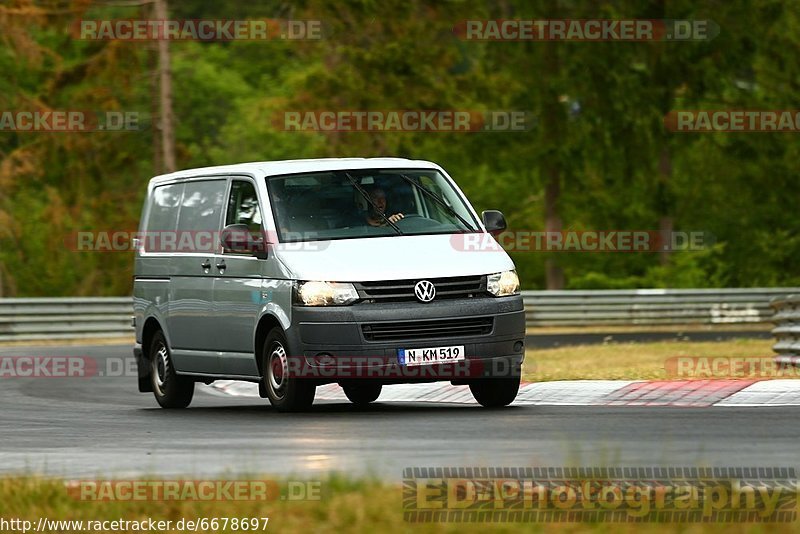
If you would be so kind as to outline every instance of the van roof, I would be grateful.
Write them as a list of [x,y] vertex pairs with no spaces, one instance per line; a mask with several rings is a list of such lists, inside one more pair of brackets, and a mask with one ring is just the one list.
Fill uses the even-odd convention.
[[441,168],[432,162],[421,160],[412,160],[401,158],[320,158],[318,159],[306,159],[254,162],[182,170],[152,178],[151,184],[170,181],[183,178],[188,178],[213,174],[220,175],[240,173],[257,174],[268,176],[287,174],[333,170],[380,168],[402,168],[406,167],[423,168]]

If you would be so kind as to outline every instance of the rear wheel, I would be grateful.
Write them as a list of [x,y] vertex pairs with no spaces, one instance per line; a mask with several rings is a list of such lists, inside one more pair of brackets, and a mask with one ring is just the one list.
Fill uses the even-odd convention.
[[195,384],[193,380],[177,375],[169,349],[163,332],[159,330],[154,334],[150,349],[151,371],[151,379],[154,395],[158,403],[162,408],[173,409],[179,409],[188,407],[193,398]]
[[289,357],[287,349],[288,345],[282,330],[276,327],[269,332],[262,349],[262,375],[263,386],[270,402],[279,412],[295,412],[307,410],[312,404],[314,399],[316,386],[311,379],[299,377],[292,377],[290,372]]
[[475,400],[484,407],[493,408],[506,406],[514,401],[517,395],[520,384],[520,376],[511,376],[513,377],[491,378],[483,378],[470,382],[469,386]]
[[361,380],[356,382],[348,383],[342,385],[345,394],[352,403],[359,406],[365,406],[377,400],[382,390],[382,383]]

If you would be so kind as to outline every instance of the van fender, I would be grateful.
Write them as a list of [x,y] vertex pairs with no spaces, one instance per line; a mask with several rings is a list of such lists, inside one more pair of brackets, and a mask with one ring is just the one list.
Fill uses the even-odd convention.
[[[256,330],[264,316],[270,315],[277,319],[281,327],[285,332],[291,327],[291,321],[289,317],[281,306],[273,302],[271,302],[264,305],[259,311],[258,319],[256,322]],[[254,329],[253,334],[255,338],[256,331]]]
[[147,352],[150,347],[145,345],[144,332],[145,325],[151,320],[156,321],[165,337],[168,346],[172,345],[169,337],[169,333],[166,327],[166,319],[157,306],[150,304],[143,310],[141,324],[137,324],[137,329],[141,337],[137,336],[137,341],[134,347],[134,355],[137,366],[139,392],[152,392],[152,387],[150,375],[150,361]]

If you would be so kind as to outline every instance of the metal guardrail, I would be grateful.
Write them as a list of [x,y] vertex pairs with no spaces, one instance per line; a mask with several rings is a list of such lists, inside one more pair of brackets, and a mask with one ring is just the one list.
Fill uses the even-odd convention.
[[653,325],[686,324],[709,324],[714,325],[770,322],[774,313],[770,305],[771,299],[797,291],[793,288],[739,288],[733,289],[664,289],[523,291],[527,326]]
[[0,299],[0,341],[17,340],[39,340],[96,337],[106,337],[129,336],[134,333],[131,325],[132,309],[132,299],[128,297],[93,297],[91,298],[18,298]]
[[[797,333],[790,337],[789,331],[800,332],[800,313],[796,299],[790,312],[788,303],[783,309],[773,299],[800,292],[800,288],[748,288],[744,289],[672,289],[523,291],[527,326],[593,326],[616,325],[715,324],[742,324],[765,323],[773,321],[773,307],[779,310],[776,320],[789,312],[793,318],[772,331],[783,336],[775,347],[794,344],[794,354],[800,354]],[[131,325],[132,301],[130,297],[94,298],[40,298],[0,299],[0,341],[130,336],[133,332]],[[789,328],[784,336],[782,328]]]
[[777,326],[771,331],[776,340],[773,350],[777,353],[776,360],[782,363],[791,363],[796,364],[800,363],[800,294],[773,299],[771,306],[776,310],[772,320]]

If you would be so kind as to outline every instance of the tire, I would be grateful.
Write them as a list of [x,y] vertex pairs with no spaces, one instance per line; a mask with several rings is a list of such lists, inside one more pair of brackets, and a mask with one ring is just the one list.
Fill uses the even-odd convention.
[[379,397],[382,390],[382,384],[378,382],[363,380],[351,382],[342,385],[345,394],[352,403],[358,406],[365,406],[375,401]]
[[195,387],[194,381],[188,378],[177,375],[175,371],[173,361],[163,332],[159,330],[154,334],[150,349],[151,381],[155,398],[161,407],[167,409],[182,409],[188,407],[192,401]]
[[473,396],[478,403],[487,408],[495,408],[507,406],[513,402],[517,395],[520,384],[520,376],[511,376],[513,377],[491,378],[482,378],[471,382],[469,386]]
[[269,332],[262,348],[261,366],[263,387],[271,404],[280,412],[298,412],[308,410],[313,403],[316,386],[314,382],[308,378],[290,377],[288,361],[288,345],[282,330],[276,327]]

